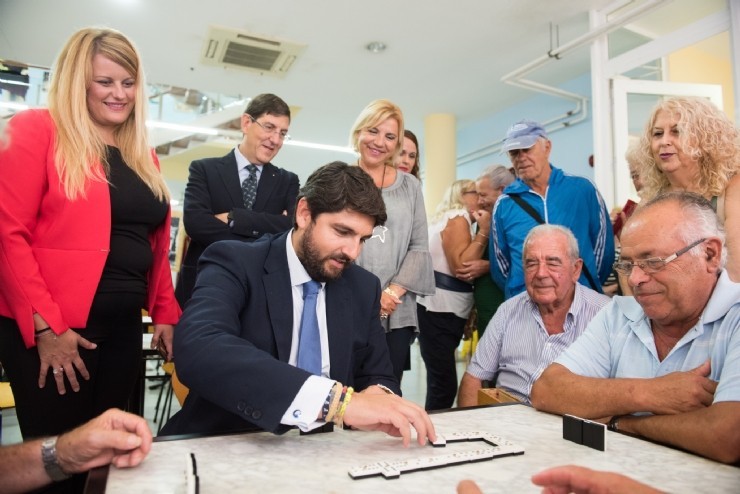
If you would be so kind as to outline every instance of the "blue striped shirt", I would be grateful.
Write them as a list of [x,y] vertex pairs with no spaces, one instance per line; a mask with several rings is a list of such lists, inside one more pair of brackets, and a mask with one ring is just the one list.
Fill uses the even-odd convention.
[[567,313],[562,333],[548,335],[538,307],[526,291],[510,299],[501,305],[488,325],[485,332],[478,345],[467,370],[472,376],[482,380],[491,380],[498,374],[496,385],[510,392],[522,401],[528,403],[532,385],[548,365],[554,360],[581,335],[593,317],[609,302],[610,298],[580,284],[576,284],[574,299]]
[[562,364],[572,372],[584,376],[602,378],[653,378],[679,371],[688,371],[699,366],[707,360],[711,359],[711,372],[709,378],[719,382],[714,395],[714,402],[729,401],[740,401],[740,284],[732,282],[724,271],[720,277],[698,323],[679,340],[663,361],[659,360],[649,319],[633,297],[616,297],[592,322],[582,337],[557,359],[557,363]]

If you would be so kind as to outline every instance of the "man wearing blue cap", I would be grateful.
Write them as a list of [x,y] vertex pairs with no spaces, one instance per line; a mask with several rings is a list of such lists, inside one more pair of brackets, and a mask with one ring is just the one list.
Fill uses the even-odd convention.
[[603,199],[591,181],[583,177],[571,176],[549,163],[551,144],[544,127],[535,121],[523,120],[509,127],[502,151],[508,152],[517,175],[517,180],[505,188],[494,208],[490,245],[491,273],[494,280],[504,290],[506,300],[525,290],[524,275],[521,262],[523,242],[530,230],[538,224],[547,223],[566,226],[573,232],[578,242],[583,264],[583,268],[579,283],[601,292],[601,285],[609,275],[614,258],[614,243],[610,219]]

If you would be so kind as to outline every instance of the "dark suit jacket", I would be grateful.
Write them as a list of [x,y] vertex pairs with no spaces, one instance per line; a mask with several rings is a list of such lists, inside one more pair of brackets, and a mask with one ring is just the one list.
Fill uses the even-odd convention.
[[[287,258],[286,233],[276,236],[268,235],[253,243],[219,242],[209,247],[202,256],[196,290],[175,330],[174,351],[178,378],[191,389],[183,407],[166,425],[161,434],[212,433],[259,428],[279,434],[289,428],[279,423],[281,418],[310,374],[289,364],[293,327],[292,291]],[[379,319],[380,287],[378,278],[357,265],[350,265],[338,280],[326,283],[326,311],[330,358],[330,377],[361,390],[373,384],[383,384],[400,394],[399,384],[393,375],[384,332]]]
[[[252,241],[267,233],[279,233],[289,230],[292,226],[299,186],[299,180],[296,174],[269,164],[264,164],[258,185],[256,199],[252,210],[245,209],[234,150],[225,156],[192,161],[189,170],[189,176],[184,198],[183,219],[185,229],[191,240],[186,253],[178,280],[176,291],[178,300],[182,306],[191,298],[196,276],[198,260],[206,247],[219,240],[230,240]],[[234,222],[231,228],[214,215],[232,211]]]

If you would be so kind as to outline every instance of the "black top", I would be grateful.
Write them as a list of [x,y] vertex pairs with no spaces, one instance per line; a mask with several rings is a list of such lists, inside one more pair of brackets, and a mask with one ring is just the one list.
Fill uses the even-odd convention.
[[165,219],[169,205],[164,201],[159,201],[149,188],[123,160],[118,148],[108,145],[108,174],[111,208],[111,232],[110,249],[98,288],[98,293],[124,292],[128,293],[147,294],[147,273],[153,263],[153,254],[148,235]]

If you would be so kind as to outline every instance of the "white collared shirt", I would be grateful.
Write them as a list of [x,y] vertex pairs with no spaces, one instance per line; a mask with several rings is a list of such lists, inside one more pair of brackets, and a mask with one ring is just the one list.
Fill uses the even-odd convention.
[[[304,384],[282,417],[281,423],[285,425],[296,426],[305,432],[323,425],[323,422],[316,421],[324,402],[335,382],[328,378],[330,371],[330,362],[326,314],[325,283],[321,283],[321,287],[317,299],[317,316],[321,341],[322,363],[322,376],[310,376]],[[303,284],[311,279],[297,256],[292,243],[293,229],[286,237],[286,246],[287,258],[291,282],[293,309],[293,326],[291,350],[289,361],[290,365],[296,366],[301,322],[303,307]]]
[[[237,164],[239,179],[240,184],[244,182],[249,175],[249,170],[248,172],[247,167],[250,163],[248,159],[241,153],[238,146],[236,146],[234,151],[235,157]],[[264,165],[254,163],[257,169],[256,176],[258,184],[259,182]]]

